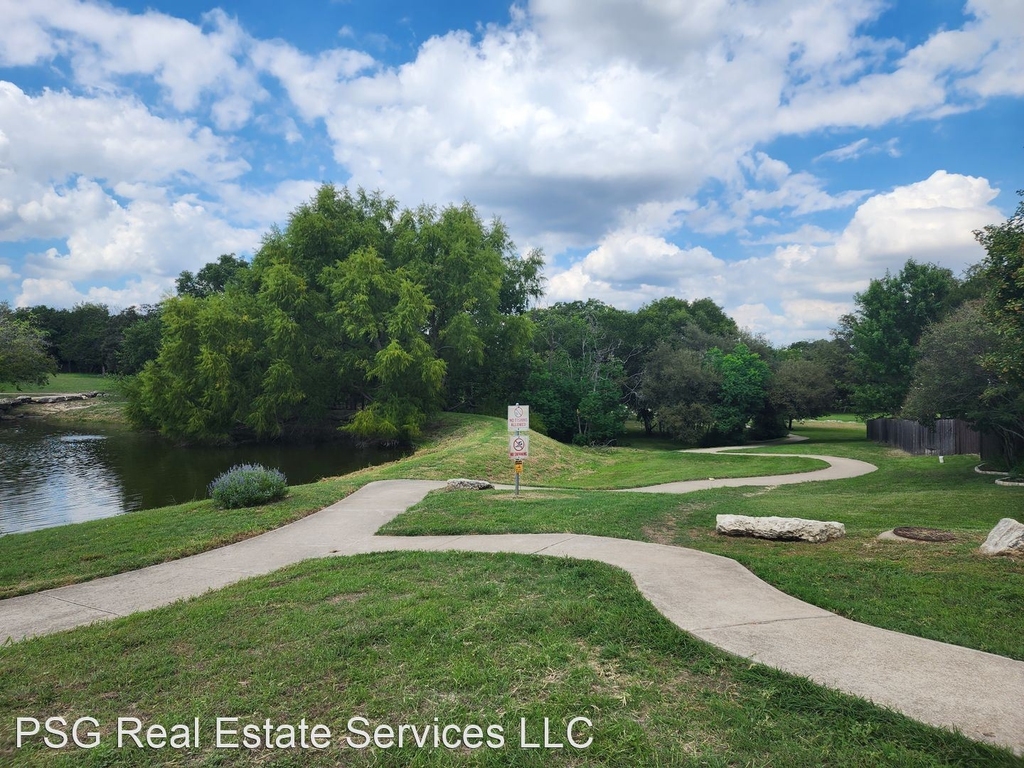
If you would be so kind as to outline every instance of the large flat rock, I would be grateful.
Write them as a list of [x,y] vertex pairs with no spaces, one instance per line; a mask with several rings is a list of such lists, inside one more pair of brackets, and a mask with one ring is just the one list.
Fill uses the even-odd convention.
[[842,523],[831,521],[821,521],[796,518],[772,517],[757,517],[737,515],[718,515],[716,519],[716,531],[721,534],[733,536],[748,536],[772,540],[793,541],[805,541],[817,543],[839,538],[845,535],[845,527]]

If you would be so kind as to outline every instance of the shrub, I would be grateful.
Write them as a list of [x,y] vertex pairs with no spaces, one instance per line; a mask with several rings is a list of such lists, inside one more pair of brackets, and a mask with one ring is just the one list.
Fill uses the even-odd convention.
[[235,466],[218,476],[208,487],[209,496],[213,499],[217,507],[227,509],[253,506],[283,498],[287,492],[287,482],[285,476],[278,469],[269,469],[257,464],[242,464]]

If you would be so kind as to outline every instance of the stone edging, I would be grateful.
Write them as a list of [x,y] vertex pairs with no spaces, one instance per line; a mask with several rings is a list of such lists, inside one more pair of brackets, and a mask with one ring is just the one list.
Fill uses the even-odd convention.
[[984,464],[979,464],[974,467],[974,471],[979,474],[986,475],[992,475],[1005,476],[1010,473],[1003,471],[983,470],[980,468]]

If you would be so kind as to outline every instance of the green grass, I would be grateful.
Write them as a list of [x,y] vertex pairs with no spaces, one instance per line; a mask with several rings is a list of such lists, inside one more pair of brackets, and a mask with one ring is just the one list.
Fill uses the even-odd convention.
[[0,537],[0,599],[98,578],[184,557],[251,537],[301,518],[348,495],[362,484],[344,477],[291,487],[285,500],[255,508],[217,510],[211,500],[196,501],[109,518]]
[[[862,429],[808,423],[797,430],[813,437],[811,442],[758,450],[762,452],[793,452],[854,457],[878,465],[879,471],[849,480],[764,488],[717,489],[683,495],[529,492],[517,501],[505,493],[470,495],[435,493],[385,527],[387,534],[436,534],[572,532],[651,541],[690,547],[734,558],[769,583],[805,601],[865,623],[1024,660],[1024,636],[1020,631],[1020,617],[1024,611],[1024,563],[1021,559],[983,557],[975,551],[999,518],[1019,516],[1024,503],[1024,489],[998,487],[989,478],[973,473],[976,456],[947,457],[943,465],[933,457],[914,457],[865,441]],[[837,520],[846,524],[846,538],[820,545],[725,537],[713,533],[716,514],[771,515]],[[878,541],[878,533],[899,526],[923,526],[955,531],[959,541],[946,544],[916,544]]]
[[[248,538],[315,512],[373,480],[393,478],[421,478],[442,480],[460,476],[486,477],[499,482],[512,480],[504,420],[453,414],[438,428],[436,435],[411,457],[334,479],[292,487],[286,500],[254,509],[216,510],[209,499],[77,524],[0,537],[0,599],[113,574],[179,558]],[[530,443],[540,458],[527,464],[526,481],[599,486],[628,485],[698,477],[744,475],[821,467],[815,460],[708,456],[611,449],[592,450],[563,445],[538,435]]]
[[98,374],[87,374],[59,373],[52,377],[46,385],[25,384],[20,391],[0,392],[1,397],[13,397],[23,395],[80,393],[95,391],[106,392],[114,391],[116,387],[115,378]]
[[838,422],[854,424],[863,427],[864,422],[862,418],[854,414],[842,413],[832,414],[823,416],[810,420],[812,423],[817,422],[823,423]]
[[[522,482],[527,485],[598,489],[618,489],[652,485],[672,481],[795,473],[823,468],[826,464],[812,459],[792,458],[763,459],[622,447],[584,448],[563,444],[536,433],[530,433],[530,458],[525,461]],[[489,417],[448,414],[444,437],[412,456],[385,467],[365,470],[376,478],[448,479],[454,476],[485,479],[498,483],[514,482],[512,463],[508,458],[508,436],[505,420]]]
[[124,406],[125,400],[114,377],[97,374],[71,374],[61,373],[51,378],[46,386],[26,385],[23,391],[0,393],[1,398],[11,398],[24,395],[34,396],[56,394],[75,394],[96,391],[104,393],[102,397],[79,402],[55,405],[41,404],[29,404],[18,406],[14,414],[36,418],[43,418],[52,423],[70,425],[95,423],[116,424],[125,424]]
[[[357,766],[550,766],[1020,766],[1008,753],[915,722],[862,701],[724,654],[676,629],[638,594],[627,574],[604,564],[516,555],[393,553],[306,562],[196,599],[112,622],[0,647],[0,763],[24,766],[192,765]],[[499,749],[353,749],[342,746],[348,719],[359,716],[378,723],[501,725],[507,743]],[[215,717],[239,717],[242,724],[321,722],[332,730],[333,744],[325,750],[214,749]],[[17,751],[14,746],[15,717],[96,717],[102,741],[96,749],[45,750],[37,740]],[[169,726],[200,719],[200,747],[196,752],[117,747],[112,734],[118,716]],[[520,749],[519,720],[527,717],[530,740],[537,742],[545,716],[556,730],[578,715],[593,720],[593,745],[586,749]]]

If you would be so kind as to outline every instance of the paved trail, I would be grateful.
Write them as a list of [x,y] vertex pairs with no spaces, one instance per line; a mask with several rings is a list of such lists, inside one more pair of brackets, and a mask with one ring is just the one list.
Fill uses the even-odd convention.
[[[583,535],[561,534],[419,537],[375,536],[379,527],[444,483],[430,481],[396,480],[370,483],[347,498],[297,522],[241,542],[184,559],[80,584],[0,601],[0,641],[41,635],[165,605],[309,558],[397,550],[445,550],[524,553],[598,560],[628,570],[644,596],[681,629],[730,652],[871,700],[929,724],[961,730],[967,737],[1011,748],[1024,755],[1024,662],[885,630],[844,619],[782,593],[730,559],[685,548]],[[876,470],[873,465],[849,459],[814,455],[831,466],[814,472],[766,477],[679,482],[635,489],[644,492],[679,493],[716,487],[777,485],[854,477]]]

